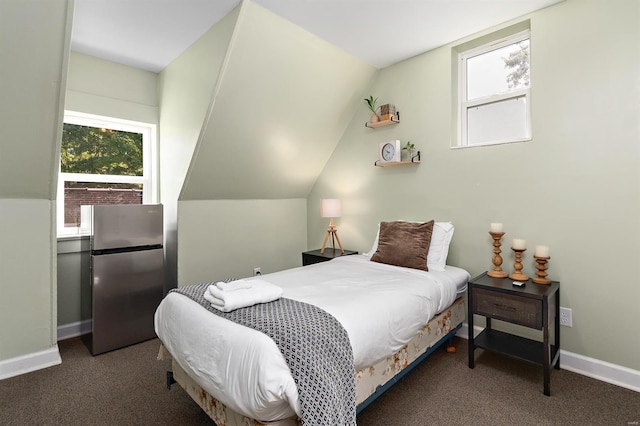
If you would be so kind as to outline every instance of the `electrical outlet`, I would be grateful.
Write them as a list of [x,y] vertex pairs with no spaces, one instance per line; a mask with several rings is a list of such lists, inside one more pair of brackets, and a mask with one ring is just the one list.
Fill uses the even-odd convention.
[[572,310],[569,308],[560,307],[560,325],[568,327],[572,327]]
[[261,275],[261,268],[259,267],[255,267],[253,270],[253,274],[254,276],[258,276]]

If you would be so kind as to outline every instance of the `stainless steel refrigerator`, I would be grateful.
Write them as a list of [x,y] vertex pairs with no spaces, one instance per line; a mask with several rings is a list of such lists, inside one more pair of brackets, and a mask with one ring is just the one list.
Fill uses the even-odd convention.
[[85,338],[89,350],[95,355],[144,341],[156,337],[153,324],[154,313],[163,296],[164,286],[163,213],[162,205],[106,205],[86,206],[83,210],[83,222],[88,226],[90,233],[90,246],[88,267],[92,330]]

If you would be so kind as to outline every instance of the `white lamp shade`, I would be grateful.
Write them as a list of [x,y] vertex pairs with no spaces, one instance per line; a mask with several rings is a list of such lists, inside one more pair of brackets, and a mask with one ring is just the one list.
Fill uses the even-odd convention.
[[338,199],[322,199],[321,204],[321,217],[325,217],[336,218],[341,216],[341,201]]

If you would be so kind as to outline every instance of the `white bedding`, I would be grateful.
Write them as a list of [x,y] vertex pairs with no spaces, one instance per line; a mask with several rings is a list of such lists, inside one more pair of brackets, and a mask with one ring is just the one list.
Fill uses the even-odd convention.
[[[397,351],[406,343],[435,315],[450,305],[458,295],[464,293],[469,276],[468,271],[447,265],[444,272],[427,272],[372,262],[364,254],[339,257],[331,261],[264,275],[260,278],[282,287],[284,297],[316,305],[336,317],[348,333],[353,349],[356,371],[373,364]],[[296,385],[282,356],[273,340],[262,333],[229,321],[209,312],[187,297],[172,292],[162,301],[155,314],[155,329],[160,339],[182,368],[210,394],[233,410],[255,419],[266,421],[280,420],[300,413]]]

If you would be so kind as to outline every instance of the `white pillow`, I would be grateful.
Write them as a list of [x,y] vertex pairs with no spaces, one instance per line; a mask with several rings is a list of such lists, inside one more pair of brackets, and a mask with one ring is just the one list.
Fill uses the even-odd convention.
[[[449,247],[454,231],[454,227],[451,222],[435,222],[434,225],[431,240],[427,257],[427,266],[430,271],[444,271],[448,255]],[[362,253],[370,258],[376,252],[379,238],[379,230],[380,226],[378,223],[378,229],[372,248],[368,253]]]
[[431,240],[427,257],[427,266],[430,271],[444,271],[448,255],[449,248],[454,232],[454,227],[451,222],[436,222],[434,225]]
[[366,253],[363,253],[363,255],[368,256],[370,259],[375,253],[376,252],[379,240],[380,224],[379,225],[378,223],[376,236],[374,240],[373,245],[370,251]]

